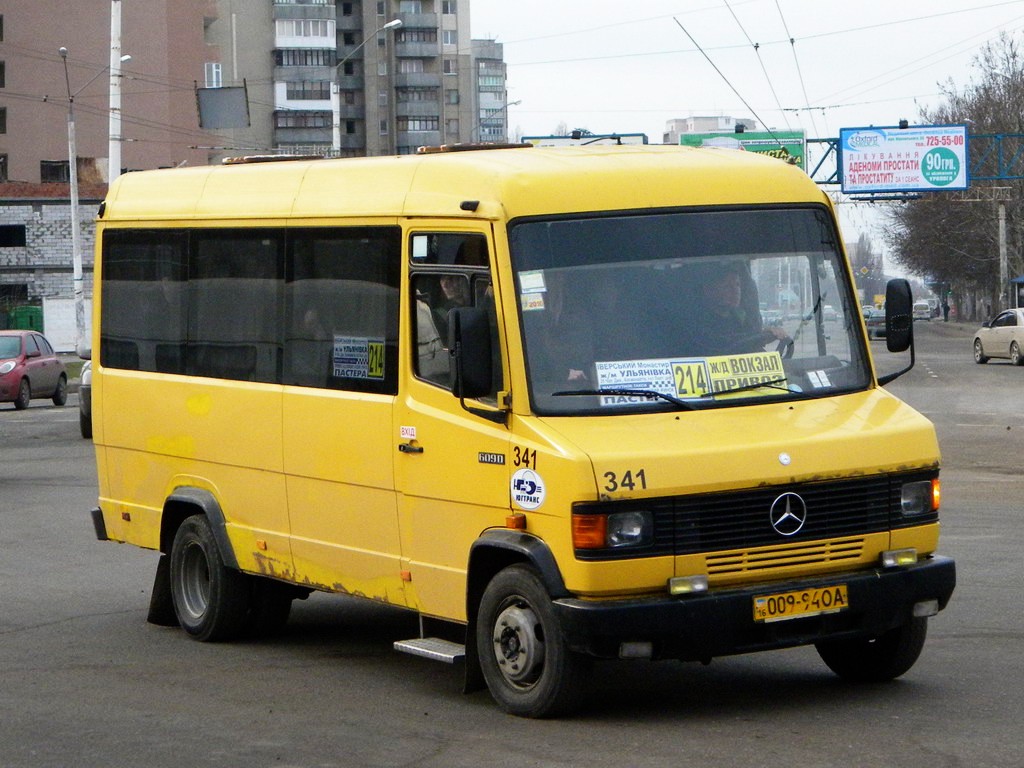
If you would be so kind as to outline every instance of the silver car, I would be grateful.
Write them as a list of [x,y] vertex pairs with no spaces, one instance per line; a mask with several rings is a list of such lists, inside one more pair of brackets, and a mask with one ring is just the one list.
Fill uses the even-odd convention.
[[1009,309],[1000,313],[992,320],[986,323],[976,332],[973,344],[974,358],[977,363],[984,364],[991,358],[1007,358],[1015,365],[1024,365],[1024,309]]

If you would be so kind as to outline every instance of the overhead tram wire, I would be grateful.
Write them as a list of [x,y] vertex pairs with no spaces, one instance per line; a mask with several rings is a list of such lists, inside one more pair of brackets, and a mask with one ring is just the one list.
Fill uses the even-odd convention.
[[[810,108],[810,101],[806,90],[806,86],[795,45],[795,39],[791,34],[787,23],[778,0],[775,0],[776,7],[783,25],[784,30],[789,40],[802,92],[804,97],[804,101],[815,135],[820,135],[817,128],[813,112]],[[826,131],[828,128],[826,118]]]
[[766,131],[776,142],[780,147],[784,147],[783,143],[767,124],[733,85],[731,82],[708,55],[695,39],[677,18],[673,17],[674,21],[687,36],[698,50],[733,92],[737,96],[754,118],[764,126]]
[[779,111],[786,125],[787,130],[791,130],[787,114],[783,108],[780,100],[760,53],[760,45],[754,42],[743,26],[728,0],[723,0],[725,5],[748,41],[753,48]]

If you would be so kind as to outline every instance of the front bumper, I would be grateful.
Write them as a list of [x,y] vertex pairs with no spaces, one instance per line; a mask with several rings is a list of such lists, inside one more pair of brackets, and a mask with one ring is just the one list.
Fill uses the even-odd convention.
[[[651,643],[653,658],[673,658],[696,661],[721,656],[810,644],[825,640],[876,636],[909,621],[916,603],[934,600],[944,609],[955,587],[955,562],[949,558],[935,556],[906,567],[835,574],[828,577],[758,585],[686,596],[607,601],[566,598],[555,600],[553,604],[569,646],[575,651],[605,658],[617,657],[622,642]],[[753,621],[753,597],[839,584],[847,584],[850,607],[842,612],[767,623]]]

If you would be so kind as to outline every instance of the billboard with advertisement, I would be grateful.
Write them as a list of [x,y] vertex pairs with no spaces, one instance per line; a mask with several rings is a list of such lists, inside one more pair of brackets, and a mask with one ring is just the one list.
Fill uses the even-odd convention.
[[840,130],[840,177],[842,193],[852,194],[965,190],[969,185],[967,127],[963,125],[940,125],[934,126],[845,128]]
[[793,162],[806,170],[806,157],[803,131],[776,131],[772,132],[748,131],[740,133],[684,133],[679,136],[679,145],[696,147],[705,146],[714,146],[738,149],[764,154]]

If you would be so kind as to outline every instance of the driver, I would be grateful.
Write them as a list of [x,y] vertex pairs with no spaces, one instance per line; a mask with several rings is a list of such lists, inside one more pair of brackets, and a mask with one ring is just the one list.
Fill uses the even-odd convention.
[[[744,283],[751,282],[740,263],[724,264],[707,280],[702,296],[702,326],[700,334],[701,345],[706,355],[736,354],[764,351],[764,346],[774,341],[788,342],[789,338],[783,329],[776,327],[764,327],[756,302],[744,302]],[[747,304],[753,304],[752,310]]]

